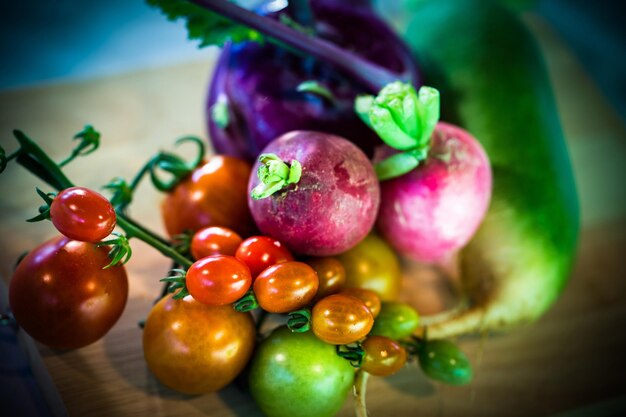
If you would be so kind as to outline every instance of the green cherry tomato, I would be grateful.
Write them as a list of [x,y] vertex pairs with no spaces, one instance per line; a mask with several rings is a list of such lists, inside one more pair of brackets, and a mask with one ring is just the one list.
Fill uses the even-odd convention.
[[352,387],[354,378],[354,370],[349,362],[336,354],[335,346],[327,344],[317,338],[312,332],[300,333],[293,333],[285,327],[279,327],[267,339],[263,341],[256,351],[251,364],[249,378],[250,392],[266,417],[330,417],[335,415],[343,405]]
[[411,335],[417,328],[419,324],[419,315],[412,307],[407,304],[398,302],[383,302],[380,312],[369,335],[384,336],[396,340],[402,339]]
[[401,277],[400,263],[396,254],[389,244],[377,235],[370,234],[358,245],[338,256],[345,269],[346,277],[345,287],[352,287],[363,288],[375,291],[380,297],[382,301],[392,301],[397,299],[400,293]]
[[418,356],[421,369],[431,378],[451,385],[463,385],[468,383],[472,380],[473,372],[470,362],[465,354],[453,343],[447,340],[426,340],[419,350]]

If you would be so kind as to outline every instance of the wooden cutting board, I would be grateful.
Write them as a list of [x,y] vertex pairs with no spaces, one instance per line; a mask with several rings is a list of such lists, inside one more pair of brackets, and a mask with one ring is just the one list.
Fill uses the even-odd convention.
[[[537,324],[506,334],[463,338],[460,343],[475,365],[476,379],[470,386],[457,388],[430,382],[413,366],[392,377],[370,379],[368,404],[371,416],[430,416],[517,415],[521,416],[560,415],[616,415],[626,411],[626,381],[621,373],[626,369],[626,302],[626,269],[623,261],[626,245],[626,133],[624,126],[561,40],[539,20],[530,20],[548,59],[581,197],[583,224],[579,254],[570,283],[560,301]],[[217,51],[209,50],[205,61],[143,71],[71,84],[52,85],[0,93],[0,144],[9,151],[16,149],[10,131],[17,127],[42,143],[55,159],[61,159],[71,150],[71,136],[89,122],[104,134],[100,151],[71,164],[66,171],[77,184],[97,188],[115,175],[130,178],[153,152],[160,148],[171,149],[175,138],[186,134],[205,135],[203,108],[206,86]],[[61,416],[66,410],[54,400],[58,394],[70,416],[261,416],[250,396],[233,385],[216,394],[193,397],[179,394],[160,385],[151,375],[144,364],[138,320],[145,318],[160,289],[158,281],[166,272],[170,263],[141,242],[133,242],[134,258],[127,266],[131,282],[129,303],[119,323],[100,341],[83,349],[67,352],[36,346],[52,384],[39,380],[55,412]],[[0,178],[0,273],[7,282],[17,255],[55,234],[50,224],[27,224],[23,220],[35,214],[39,203],[33,187],[43,185],[13,164]],[[160,195],[147,186],[139,188],[130,214],[162,234],[159,212]],[[352,416],[352,400],[348,399],[339,416]],[[25,338],[28,347],[37,345]]]

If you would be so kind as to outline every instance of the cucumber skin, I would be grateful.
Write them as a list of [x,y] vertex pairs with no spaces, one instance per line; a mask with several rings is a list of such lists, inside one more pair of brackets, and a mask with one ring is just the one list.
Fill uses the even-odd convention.
[[476,0],[433,0],[424,2],[416,9],[404,37],[424,71],[426,83],[441,90],[442,119],[465,128],[481,142],[490,158],[493,170],[494,186],[491,204],[485,219],[475,236],[461,254],[461,272],[465,292],[470,302],[469,308],[458,315],[429,327],[431,337],[442,337],[471,332],[503,329],[535,320],[545,312],[561,293],[569,277],[576,250],[579,224],[578,204],[571,166],[547,72],[539,49],[532,35],[515,14],[499,4]]

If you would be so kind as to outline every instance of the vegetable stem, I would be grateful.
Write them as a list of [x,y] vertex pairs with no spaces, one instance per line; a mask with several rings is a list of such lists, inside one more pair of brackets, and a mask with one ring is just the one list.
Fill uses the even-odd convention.
[[410,82],[410,74],[406,72],[398,74],[368,61],[353,53],[342,49],[329,42],[302,33],[288,27],[273,19],[253,13],[228,1],[218,0],[188,0],[203,8],[208,9],[236,22],[247,26],[296,50],[331,64],[340,70],[347,76],[360,82],[371,92],[376,93],[389,83],[399,80]]

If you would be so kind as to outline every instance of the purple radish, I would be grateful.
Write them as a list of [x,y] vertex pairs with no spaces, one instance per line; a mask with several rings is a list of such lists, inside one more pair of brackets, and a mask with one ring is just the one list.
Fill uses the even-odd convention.
[[249,184],[249,206],[253,217],[261,232],[283,242],[295,253],[316,256],[323,256],[339,254],[357,245],[371,230],[375,222],[380,200],[380,188],[374,169],[366,156],[356,145],[341,137],[320,132],[308,131],[294,131],[282,135],[267,145],[255,166]]
[[439,95],[436,89],[422,87],[418,94],[412,86],[400,83],[393,83],[384,88],[377,97],[362,97],[357,100],[357,111],[388,145],[377,150],[376,171],[381,181],[381,203],[377,224],[379,231],[398,252],[407,257],[422,262],[433,262],[444,261],[467,243],[476,231],[486,213],[491,196],[492,176],[488,157],[479,142],[469,133],[458,127],[438,121],[439,115]]

